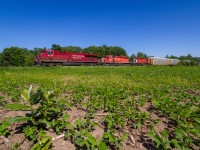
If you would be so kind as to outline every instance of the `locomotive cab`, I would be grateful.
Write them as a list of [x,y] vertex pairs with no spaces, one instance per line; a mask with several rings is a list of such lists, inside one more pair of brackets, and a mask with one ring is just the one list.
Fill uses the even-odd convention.
[[46,50],[45,53],[49,55],[47,56],[51,56],[55,53],[51,50]]

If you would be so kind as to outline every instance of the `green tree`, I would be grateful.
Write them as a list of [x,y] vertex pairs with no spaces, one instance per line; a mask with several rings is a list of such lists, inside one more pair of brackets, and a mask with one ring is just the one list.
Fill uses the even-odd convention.
[[2,53],[0,53],[0,66],[2,66],[2,60],[3,62],[2,57]]
[[127,55],[126,51],[122,48],[118,46],[108,46],[104,45],[102,46],[97,46],[99,47],[95,46],[92,46],[88,47],[83,50],[85,53],[98,54],[98,57],[101,58],[105,56],[106,55],[112,55],[123,56],[127,56]]
[[189,60],[193,60],[193,58],[191,54],[189,54],[185,57]]
[[112,49],[112,53],[113,55],[122,56],[127,56],[127,55],[126,51],[122,48],[118,46],[113,46],[115,47],[109,47]]
[[82,48],[77,46],[64,46],[66,47],[61,47],[61,51],[75,52],[82,52]]
[[106,54],[106,50],[103,46],[99,46],[97,50],[98,56],[100,58],[104,57]]
[[167,55],[166,54],[166,58],[177,59],[179,59],[179,57],[172,55],[171,56]]
[[200,57],[193,57],[191,56],[193,55],[189,54],[186,56],[180,56],[179,59],[181,60],[180,65],[184,65],[193,66],[198,65],[200,61]]
[[86,48],[83,50],[83,52],[93,54],[98,54],[99,56],[98,47],[96,46],[90,46]]
[[24,66],[33,66],[34,64],[34,59],[36,55],[33,50],[22,49],[24,50],[25,59]]
[[111,48],[109,46],[105,45],[102,46],[102,47],[104,51],[104,55],[103,56],[107,55],[111,55],[112,53]]
[[193,59],[198,63],[196,64],[200,65],[200,57],[193,57]]
[[15,47],[11,47],[9,48],[5,48],[2,53],[2,65],[5,66],[24,66],[25,61],[25,57],[24,50],[21,48]]
[[52,44],[52,45],[51,49],[54,50],[61,50],[61,46],[56,44]]
[[11,48],[5,48],[0,56],[0,65],[3,66],[32,66],[34,63],[35,52],[31,50],[29,50],[25,48],[13,47],[9,47]]
[[42,52],[42,51],[46,49],[46,47],[42,48],[35,48],[30,52],[34,54],[34,56],[37,56],[37,54]]
[[138,58],[147,58],[147,54],[146,54],[142,52],[138,52],[137,55]]

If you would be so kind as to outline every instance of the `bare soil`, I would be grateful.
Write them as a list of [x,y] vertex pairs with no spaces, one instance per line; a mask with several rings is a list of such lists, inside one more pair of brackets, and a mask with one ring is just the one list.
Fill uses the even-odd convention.
[[[16,148],[22,150],[26,150],[30,149],[33,145],[34,144],[27,139],[26,139],[24,134],[19,132],[18,126],[21,124],[13,124],[10,128],[10,135],[7,137],[0,136],[0,150],[8,150]],[[135,141],[135,145],[129,143],[133,142],[129,139],[124,143],[123,150],[132,150],[136,149],[143,150],[147,149],[143,146],[143,142],[140,137],[142,131],[137,129],[135,130],[131,130],[131,134],[132,134]],[[103,111],[100,111],[96,112],[95,118],[91,120],[97,122],[100,126],[96,126],[94,131],[91,133],[96,139],[101,138],[104,132],[104,127],[102,124],[102,120],[105,115],[106,117],[106,115]],[[52,149],[55,150],[74,150],[76,149],[75,145],[70,142],[72,141],[68,141],[63,138],[65,137],[62,137],[52,142]],[[79,117],[83,120],[86,113],[84,110],[77,109],[76,107],[72,107],[71,109],[67,111],[70,116],[69,121],[69,122],[73,124]],[[20,116],[24,116],[27,112],[23,111],[10,111],[4,110],[0,107],[0,120],[10,117]],[[47,131],[47,135],[52,136],[52,138],[55,138],[59,136],[55,133]]]
[[[149,130],[147,125],[142,125],[142,127],[137,129],[129,128],[128,126],[123,130],[129,133],[128,139],[124,142],[122,149],[123,150],[137,150],[156,149],[152,144],[152,143],[151,139],[146,135]],[[20,125],[18,124],[13,124],[10,128],[10,134],[7,138],[5,137],[0,137],[0,150],[9,150],[15,148],[17,148],[21,150],[26,150],[30,149],[33,145],[34,144],[27,139],[26,139],[24,134],[19,132],[19,131],[20,130],[16,128]],[[164,117],[159,116],[153,111],[151,103],[147,102],[144,107],[140,107],[138,108],[142,111],[147,111],[151,113],[151,119],[153,119],[148,121],[150,121],[155,120],[159,118],[159,122],[155,125],[155,129],[159,132],[168,127],[167,126],[168,120]],[[99,126],[96,126],[94,131],[90,133],[97,139],[101,137],[102,137],[104,131],[104,127],[102,123],[102,120],[107,114],[102,111],[99,111],[95,113],[95,117],[91,121],[95,122],[99,124]],[[55,150],[75,150],[76,148],[74,144],[69,141],[65,140],[64,137],[63,137],[53,141],[52,145],[52,149]],[[70,115],[69,122],[73,124],[79,117],[83,120],[86,113],[85,110],[79,109],[75,108],[77,107],[73,107],[69,110],[66,112]],[[20,116],[24,116],[27,112],[23,111],[10,111],[4,110],[0,107],[0,120],[10,117]],[[47,130],[47,135],[52,136],[52,138],[55,138],[59,136],[55,133],[48,131]],[[87,101],[88,97],[85,100]]]

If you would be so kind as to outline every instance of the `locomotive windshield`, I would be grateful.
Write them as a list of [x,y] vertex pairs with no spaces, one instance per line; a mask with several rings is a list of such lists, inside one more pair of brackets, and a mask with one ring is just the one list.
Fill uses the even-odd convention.
[[51,51],[49,51],[48,54],[51,55],[54,53]]

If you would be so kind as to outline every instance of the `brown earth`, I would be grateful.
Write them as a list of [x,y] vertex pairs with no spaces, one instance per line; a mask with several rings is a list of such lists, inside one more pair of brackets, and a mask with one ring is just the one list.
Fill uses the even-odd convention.
[[[152,146],[152,142],[151,140],[147,135],[148,129],[148,125],[142,125],[142,127],[137,129],[129,128],[128,126],[122,131],[128,133],[128,138],[124,143],[122,147],[122,150],[139,150],[154,149],[156,148]],[[10,130],[10,134],[7,138],[5,137],[0,137],[0,150],[8,150],[16,147],[21,150],[25,150],[30,149],[33,145],[34,144],[27,139],[26,139],[23,133],[18,132],[17,127],[20,124],[15,124],[11,126]],[[147,111],[151,113],[151,119],[154,120],[159,118],[159,122],[154,126],[157,131],[161,131],[167,127],[168,120],[164,117],[162,118],[152,111],[152,106],[150,103],[146,103],[145,106],[138,108],[142,111]],[[103,117],[104,117],[109,114],[102,111],[99,111],[95,113],[95,117],[90,121],[95,122],[100,126],[96,126],[94,131],[90,133],[95,137],[96,139],[101,138],[104,132],[104,126],[102,122]],[[65,140],[63,136],[62,138],[57,139],[52,142],[52,149],[55,150],[75,150],[76,148],[74,144],[69,141]],[[85,110],[78,109],[75,107],[70,108],[72,109],[65,111],[70,115],[69,122],[73,124],[76,120],[80,118],[83,120],[86,113]],[[10,111],[4,110],[0,107],[0,120],[10,117],[20,116],[24,116],[27,112],[23,111]],[[54,138],[60,136],[55,133],[53,133],[49,131],[47,131],[47,135],[53,136],[51,137]]]

